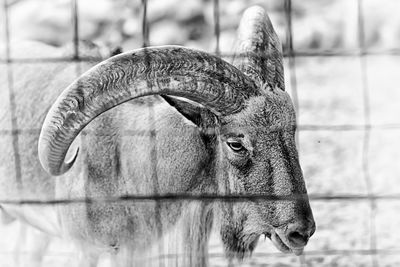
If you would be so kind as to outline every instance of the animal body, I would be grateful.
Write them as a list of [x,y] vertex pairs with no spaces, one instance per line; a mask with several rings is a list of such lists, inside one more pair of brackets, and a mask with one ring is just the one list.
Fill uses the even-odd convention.
[[[27,67],[15,68],[15,113],[21,133],[16,141],[11,134],[1,136],[1,147],[4,152],[0,157],[0,193],[2,199],[103,199],[134,195],[201,194],[270,196],[278,198],[268,200],[261,198],[245,201],[158,201],[82,202],[65,205],[18,206],[1,204],[4,211],[48,233],[71,238],[97,254],[105,251],[127,255],[130,260],[121,265],[137,262],[139,256],[150,255],[155,251],[161,254],[180,253],[181,256],[167,262],[175,266],[207,266],[207,244],[212,225],[218,227],[227,257],[241,259],[251,253],[261,235],[268,236],[280,251],[301,254],[315,228],[295,144],[295,112],[289,96],[284,90],[282,55],[280,43],[264,10],[253,6],[246,11],[240,24],[234,58],[232,64],[205,52],[177,46],[150,47],[127,52],[110,58],[94,66],[74,81],[77,67],[70,63],[38,66],[30,74]],[[12,131],[10,105],[6,103],[0,111],[1,127],[7,131]],[[39,50],[57,54],[58,50],[49,47],[37,46]],[[90,63],[78,66],[82,69],[89,69]],[[43,123],[40,135],[31,129],[39,129]],[[278,197],[292,197],[288,201]],[[20,154],[12,157],[17,149]]]

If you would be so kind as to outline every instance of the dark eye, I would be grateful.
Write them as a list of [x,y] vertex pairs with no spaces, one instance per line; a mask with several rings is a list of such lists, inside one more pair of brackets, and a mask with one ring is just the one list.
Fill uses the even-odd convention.
[[234,151],[236,152],[240,152],[245,150],[244,146],[239,142],[227,142],[228,146]]

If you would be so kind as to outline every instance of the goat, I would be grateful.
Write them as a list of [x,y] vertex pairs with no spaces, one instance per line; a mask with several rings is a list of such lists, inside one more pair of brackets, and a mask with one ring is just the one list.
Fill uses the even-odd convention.
[[[148,47],[120,54],[97,64],[69,85],[74,68],[70,66],[53,68],[53,73],[37,71],[36,79],[18,82],[15,99],[24,101],[17,106],[17,115],[25,129],[36,128],[43,123],[36,150],[37,135],[20,136],[18,141],[21,152],[21,181],[17,185],[11,157],[13,148],[11,140],[2,140],[5,153],[0,156],[1,196],[7,199],[39,198],[43,200],[89,198],[114,198],[128,195],[209,194],[247,196],[276,196],[274,200],[228,201],[125,202],[87,202],[64,205],[20,207],[2,204],[4,210],[51,234],[65,236],[90,245],[100,251],[128,251],[134,255],[154,249],[164,252],[180,251],[185,255],[178,260],[182,266],[207,266],[207,243],[212,225],[217,225],[227,257],[242,259],[253,251],[261,234],[269,237],[279,250],[299,255],[315,230],[315,224],[309,203],[295,144],[295,113],[289,95],[285,93],[281,46],[267,14],[261,7],[255,6],[246,10],[240,23],[234,58],[232,64],[205,52],[178,46]],[[22,106],[32,109],[29,113],[19,113]],[[58,89],[67,87],[56,100]],[[279,197],[297,196],[286,201]],[[38,153],[42,169],[34,154]]]

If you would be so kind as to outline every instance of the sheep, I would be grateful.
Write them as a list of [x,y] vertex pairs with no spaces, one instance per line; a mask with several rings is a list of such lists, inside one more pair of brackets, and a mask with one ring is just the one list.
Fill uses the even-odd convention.
[[[21,179],[19,185],[14,169],[13,159],[4,155],[12,155],[12,140],[3,140],[2,149],[8,152],[0,156],[0,192],[3,199],[39,199],[43,200],[93,198],[115,198],[130,195],[149,195],[162,196],[167,194],[258,196],[276,196],[274,200],[255,199],[251,201],[97,202],[84,202],[67,205],[35,206],[17,206],[1,204],[5,211],[48,233],[70,238],[88,248],[96,255],[105,251],[129,255],[134,262],[146,251],[164,253],[181,253],[182,257],[170,264],[184,266],[204,266],[208,264],[207,245],[212,226],[218,228],[227,258],[240,260],[252,253],[260,236],[265,234],[281,252],[300,254],[315,230],[315,224],[309,203],[295,143],[295,113],[289,95],[285,93],[281,46],[267,14],[261,7],[255,6],[246,10],[240,23],[234,58],[231,64],[216,56],[198,50],[177,46],[148,47],[119,54],[97,64],[71,83],[76,68],[70,65],[51,67],[44,70],[35,69],[36,75],[16,73],[31,80],[16,83],[17,117],[24,129],[36,129],[43,123],[40,135],[19,136]],[[30,112],[18,110],[21,106],[31,108]],[[280,197],[293,197],[286,201]],[[60,88],[66,88],[60,95]]]

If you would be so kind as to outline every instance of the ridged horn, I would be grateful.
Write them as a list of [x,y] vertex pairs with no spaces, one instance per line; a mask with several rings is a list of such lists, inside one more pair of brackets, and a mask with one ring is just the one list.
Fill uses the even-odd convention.
[[235,53],[233,61],[233,65],[237,67],[254,81],[260,89],[266,84],[272,88],[278,87],[285,91],[282,49],[279,39],[265,10],[258,6],[254,6],[247,9],[244,13],[239,25],[235,47]]
[[95,66],[80,77],[64,90],[50,109],[44,122],[39,139],[39,159],[44,169],[52,175],[60,175],[66,172],[72,165],[77,155],[68,163],[64,162],[67,151],[73,141],[79,133],[89,122],[102,113],[122,103],[141,96],[161,94],[184,97],[202,104],[219,116],[223,116],[237,112],[243,108],[245,99],[249,97],[251,93],[257,94],[257,90],[253,81],[243,74],[237,68],[217,57],[204,52],[176,46],[164,46],[139,49],[112,57]]

